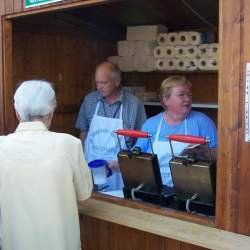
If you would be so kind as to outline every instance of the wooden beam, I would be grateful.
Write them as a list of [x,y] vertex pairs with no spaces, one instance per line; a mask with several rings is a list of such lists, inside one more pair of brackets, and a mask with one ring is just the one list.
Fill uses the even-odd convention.
[[114,223],[157,235],[203,247],[210,249],[223,250],[236,250],[249,249],[250,243],[250,237],[245,236],[197,224],[190,222],[188,222],[177,219],[155,214],[141,210],[127,207],[93,199],[86,200],[79,208],[80,215],[82,214]]
[[[4,132],[4,92],[3,75],[3,31],[3,25],[2,18],[0,18],[0,134],[3,134]],[[4,15],[5,11],[5,1],[0,1],[0,17],[2,17]]]
[[240,127],[239,122],[241,118],[239,106],[240,102],[240,93],[241,67],[241,40],[243,35],[241,29],[242,22],[241,15],[242,1],[226,0],[221,0],[220,3],[219,13],[220,18],[219,41],[220,46],[219,71],[219,92],[218,127],[218,135],[219,141],[217,167],[217,184],[216,207],[216,226],[221,229],[233,231],[237,232],[237,223],[239,194],[239,188],[238,184],[239,174],[239,152],[240,140],[239,133]]
[[15,115],[13,107],[13,95],[14,91],[13,76],[13,55],[12,50],[13,52],[12,43],[12,22],[11,20],[3,19],[3,53],[4,75],[4,107],[5,111],[4,112],[5,116],[4,120],[5,128],[5,132],[9,133],[14,131],[16,127],[17,121],[15,117]]
[[96,5],[109,4],[115,2],[119,2],[123,0],[77,0],[79,1],[69,2],[65,1],[43,6],[36,7],[27,9],[23,6],[23,12],[19,13],[12,14],[6,15],[6,18],[15,18],[23,16],[32,15],[42,13],[47,13],[53,11],[61,10],[65,10],[80,7],[94,6]]

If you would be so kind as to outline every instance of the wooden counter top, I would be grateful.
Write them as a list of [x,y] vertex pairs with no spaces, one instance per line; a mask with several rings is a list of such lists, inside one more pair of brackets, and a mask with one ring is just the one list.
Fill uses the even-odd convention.
[[221,230],[214,228],[213,220],[204,217],[192,215],[145,203],[132,201],[96,193],[87,201],[86,201],[79,206],[79,213],[85,215],[114,223],[165,237],[203,247],[210,249],[223,250],[250,249],[250,237]]

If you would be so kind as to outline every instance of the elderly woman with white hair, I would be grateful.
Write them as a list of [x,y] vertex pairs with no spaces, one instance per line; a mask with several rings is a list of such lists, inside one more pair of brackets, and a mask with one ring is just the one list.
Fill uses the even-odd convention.
[[1,244],[3,250],[32,250],[36,249],[45,250],[51,249],[56,250],[80,250],[80,238],[77,202],[88,199],[92,191],[92,178],[83,155],[81,141],[68,134],[57,133],[49,131],[56,103],[55,93],[49,82],[35,80],[23,82],[16,91],[14,97],[14,104],[19,124],[15,132],[6,136],[0,145],[0,190],[1,194],[0,201]]
[[[191,135],[205,137],[209,137],[210,140],[209,147],[216,148],[217,144],[217,134],[214,122],[207,116],[203,113],[191,110],[192,100],[191,83],[185,76],[171,76],[162,82],[159,95],[164,111],[150,118],[143,124],[142,129],[144,131],[148,131],[152,136],[153,147],[154,153],[156,153],[158,157],[163,184],[172,187],[173,185],[172,179],[170,171],[169,162],[172,156],[171,152],[170,145],[167,139],[167,135],[174,134]],[[136,145],[146,152],[150,152],[150,146],[147,139],[139,139]],[[180,153],[185,147],[184,143],[177,142],[173,142],[174,150],[176,154]]]

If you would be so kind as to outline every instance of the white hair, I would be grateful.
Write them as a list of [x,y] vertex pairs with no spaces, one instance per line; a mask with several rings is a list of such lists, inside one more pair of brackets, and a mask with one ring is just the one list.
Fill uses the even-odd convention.
[[28,81],[24,81],[17,89],[14,95],[14,106],[16,111],[20,116],[20,117],[23,122],[27,121],[31,121],[35,118],[38,117],[42,118],[48,116],[54,109],[56,105],[56,100],[55,93],[50,83],[45,81],[39,80],[32,80]]

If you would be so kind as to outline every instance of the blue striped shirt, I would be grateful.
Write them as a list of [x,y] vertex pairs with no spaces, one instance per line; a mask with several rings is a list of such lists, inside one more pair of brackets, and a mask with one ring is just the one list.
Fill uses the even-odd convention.
[[122,90],[122,94],[119,97],[114,103],[110,104],[100,95],[98,91],[91,92],[85,97],[80,109],[80,111],[76,123],[76,128],[77,128],[84,132],[88,132],[89,128],[91,122],[96,109],[97,104],[100,100],[100,105],[97,114],[101,116],[112,118],[120,118],[121,104],[123,105],[123,112],[122,116],[124,129],[141,129],[142,124],[146,121],[146,115],[145,111],[144,106],[138,98],[130,93],[126,91]]

